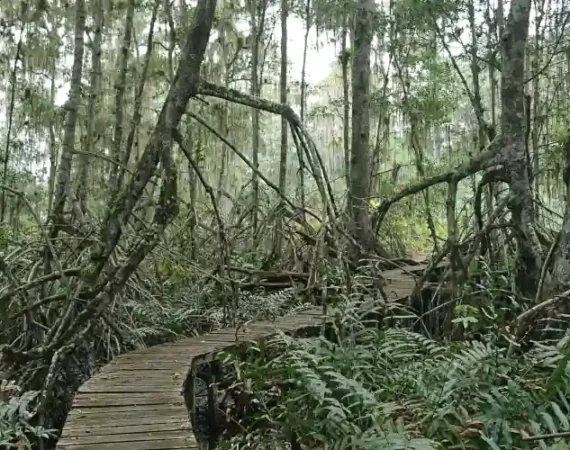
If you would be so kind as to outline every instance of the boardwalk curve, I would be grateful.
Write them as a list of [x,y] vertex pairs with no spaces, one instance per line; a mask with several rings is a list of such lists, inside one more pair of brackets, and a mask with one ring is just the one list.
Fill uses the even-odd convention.
[[[213,353],[236,345],[236,336],[239,341],[253,340],[274,334],[277,330],[291,332],[319,325],[333,319],[323,316],[321,307],[314,307],[272,321],[249,324],[245,330],[224,329],[193,338],[185,338],[176,342],[143,349],[121,355],[105,366],[81,387],[75,397],[56,450],[149,450],[200,449],[193,432],[189,412],[193,410],[193,386],[187,386],[186,379],[192,380],[197,363]],[[388,297],[396,299],[408,297],[415,287],[414,275],[418,275],[426,269],[425,263],[383,272],[387,283],[385,290]]]

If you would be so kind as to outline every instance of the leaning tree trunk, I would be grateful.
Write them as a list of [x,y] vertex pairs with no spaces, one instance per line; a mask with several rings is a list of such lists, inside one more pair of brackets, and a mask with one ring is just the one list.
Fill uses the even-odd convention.
[[[55,189],[53,210],[50,216],[50,235],[44,234],[47,251],[57,270],[48,272],[45,277],[30,275],[32,282],[22,287],[22,295],[32,295],[34,288],[58,280],[65,289],[61,300],[65,301],[43,334],[22,351],[17,343],[0,347],[1,368],[15,374],[24,374],[16,381],[24,389],[38,389],[38,383],[42,383],[38,412],[40,426],[52,396],[54,385],[60,379],[59,375],[69,373],[70,355],[90,355],[84,347],[92,342],[90,338],[115,298],[146,256],[152,251],[164,234],[166,228],[178,213],[177,174],[172,158],[173,134],[178,127],[191,97],[198,93],[200,69],[209,38],[217,0],[199,0],[194,12],[194,19],[182,52],[179,66],[149,141],[128,182],[118,186],[101,228],[100,239],[92,243],[90,250],[91,262],[86,262],[79,268],[62,267],[70,258],[58,257],[71,244],[56,245],[58,230],[62,233],[74,228],[72,223],[61,225],[66,203],[73,203],[74,192],[69,188],[75,142],[75,128],[79,109],[85,26],[85,1],[77,0],[76,5],[75,48],[62,152]],[[161,190],[152,221],[136,242],[122,246],[123,259],[111,257],[124,234],[134,209],[152,177],[157,175],[161,177]],[[81,236],[85,234],[80,227],[71,231]],[[66,408],[58,408],[57,414],[65,414]],[[63,379],[69,390],[71,381]],[[74,251],[82,250],[79,243]],[[76,303],[75,298],[85,300]],[[43,266],[50,269],[51,263]]]

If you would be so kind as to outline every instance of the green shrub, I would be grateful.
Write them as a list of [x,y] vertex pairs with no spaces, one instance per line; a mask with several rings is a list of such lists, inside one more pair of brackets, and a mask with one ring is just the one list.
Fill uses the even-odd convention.
[[[338,343],[323,338],[293,339],[283,336],[264,347],[251,347],[245,360],[235,361],[240,381],[252,391],[260,409],[252,423],[247,424],[246,432],[227,445],[233,448],[250,448],[259,443],[286,442],[291,434],[298,436],[303,447],[329,449],[475,449],[553,449],[569,447],[570,438],[556,437],[535,441],[524,439],[533,436],[570,431],[570,407],[567,400],[570,392],[570,373],[567,367],[568,352],[567,337],[556,346],[536,345],[531,352],[509,357],[505,349],[496,344],[493,336],[481,341],[466,341],[447,346],[402,329],[378,330],[364,327],[352,311],[347,310],[337,330]],[[269,351],[279,345],[280,351]]]
[[46,439],[52,435],[53,430],[47,430],[41,427],[34,426],[30,423],[33,417],[30,411],[32,405],[36,400],[38,396],[38,392],[30,391],[20,394],[14,385],[3,380],[0,380],[0,448],[11,448],[26,449],[31,447],[30,437]]

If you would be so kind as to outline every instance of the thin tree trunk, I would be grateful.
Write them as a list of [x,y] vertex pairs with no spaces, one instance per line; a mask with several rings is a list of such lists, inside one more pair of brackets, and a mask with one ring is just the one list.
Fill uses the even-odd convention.
[[369,138],[370,129],[369,110],[370,76],[370,57],[372,37],[372,31],[369,17],[375,7],[373,0],[359,0],[356,9],[352,58],[352,152],[350,160],[350,189],[349,202],[355,238],[360,248],[354,250],[354,257],[360,257],[374,249],[374,240],[368,210],[369,167],[370,161]]
[[[197,242],[196,237],[197,215],[197,197],[198,181],[196,172],[189,162],[188,164],[189,178],[189,205],[190,211],[189,226],[190,242],[191,246],[190,255],[192,261],[195,261],[197,257]],[[194,157],[201,146],[201,135],[198,130],[197,142],[196,143],[193,134],[187,131],[187,139],[186,148],[195,161],[200,161],[200,158]],[[191,126],[188,120],[186,130],[192,130]]]
[[[223,20],[220,20],[218,26],[219,43],[222,50],[222,62],[224,70],[223,79],[224,85],[229,85],[229,64],[227,46],[226,33]],[[222,199],[222,194],[224,187],[224,181],[226,173],[228,160],[228,151],[227,146],[220,142],[222,156],[217,185],[216,201],[219,206]],[[228,133],[228,109],[225,101],[220,107],[218,111],[218,123],[220,132],[226,137]]]
[[[280,101],[283,105],[287,104],[287,38],[288,0],[281,0],[281,62],[280,85]],[[287,169],[288,133],[288,123],[285,117],[281,117],[281,145],[280,154],[279,177],[279,190],[286,196]],[[280,210],[278,213],[278,222],[276,227],[275,248],[275,254],[277,257],[281,254],[283,211],[285,207],[285,203],[281,199],[280,204]]]
[[[49,159],[50,163],[48,179],[48,200],[47,217],[50,217],[52,210],[55,185],[57,162],[57,150],[55,134],[55,118],[52,114],[50,118],[49,131]],[[57,57],[54,57],[51,64],[50,85],[50,104],[54,104],[55,100],[56,84],[55,82],[56,78],[56,63]]]
[[[142,116],[141,111],[145,85],[147,80],[151,58],[153,54],[154,30],[159,7],[161,0],[155,0],[155,2],[151,16],[146,45],[146,51],[140,80],[135,90],[133,114],[130,124],[129,133],[126,140],[125,151],[122,153],[121,166],[118,171],[117,186],[122,185],[127,166],[129,162],[135,140],[135,136],[137,136],[137,145],[138,147],[138,135],[139,127]],[[137,160],[139,156],[139,149],[137,148]]]
[[[20,38],[17,45],[15,58],[14,60],[13,69],[10,76],[10,83],[11,87],[10,94],[10,102],[8,110],[8,127],[4,153],[3,166],[2,182],[7,185],[8,168],[10,159],[11,133],[13,124],[13,119],[14,113],[16,92],[18,63],[20,58],[23,34],[24,29],[22,24],[20,31]],[[0,200],[0,222],[3,223],[5,219],[6,203],[6,190],[2,189]]]
[[[387,90],[389,79],[390,68],[392,57],[391,53],[387,69],[383,69],[383,61],[380,62],[380,75],[383,75],[383,82],[381,99],[382,103],[378,120],[377,127],[376,141],[374,147],[370,175],[370,186],[369,191],[371,196],[373,197],[378,195],[380,188],[380,181],[379,174],[381,162],[382,150],[387,147],[387,133],[383,132],[390,126],[386,127],[386,123],[389,119]],[[384,44],[384,40],[382,37],[382,44]],[[380,53],[382,54],[381,48]]]
[[540,195],[540,164],[539,149],[540,133],[542,122],[540,115],[541,108],[540,87],[540,77],[539,73],[542,57],[542,44],[541,25],[544,15],[544,0],[537,3],[538,10],[535,19],[534,54],[532,61],[532,76],[534,76],[532,83],[533,90],[532,97],[532,116],[533,124],[531,133],[533,154],[533,173],[535,206],[535,215],[538,221],[540,211],[539,203]]
[[94,27],[94,34],[91,52],[91,68],[89,92],[87,111],[87,130],[85,140],[85,154],[82,154],[79,159],[79,175],[77,181],[77,198],[81,207],[83,212],[87,212],[87,190],[89,175],[89,163],[91,158],[89,154],[94,153],[95,127],[98,111],[98,97],[100,93],[100,80],[102,75],[101,66],[101,52],[102,30],[104,22],[104,10],[101,0],[95,0],[93,3]]
[[[300,118],[304,124],[306,112],[306,94],[307,90],[306,75],[306,63],[308,48],[308,39],[311,26],[311,15],[310,0],[306,0],[305,17],[306,21],[306,25],[304,38],[303,57],[301,80],[301,113]],[[298,151],[299,166],[298,173],[299,180],[298,191],[298,197],[301,203],[301,207],[304,211],[306,205],[305,204],[304,173],[304,155],[302,151]],[[305,221],[305,213],[302,211],[302,220]]]
[[[261,39],[263,35],[264,29],[265,16],[267,7],[267,0],[263,0],[262,8],[260,16],[258,18],[258,10],[257,3],[253,0],[251,0],[250,13],[252,40],[251,86],[251,95],[257,97],[260,95],[260,88],[258,71],[259,69],[259,56]],[[255,169],[259,169],[260,119],[260,112],[257,108],[252,111],[252,159]],[[254,172],[252,176],[253,194],[252,228],[254,240],[257,234],[258,226],[259,196],[259,183],[257,174]]]
[[349,29],[349,15],[345,13],[344,15],[341,42],[341,60],[343,87],[343,139],[344,159],[346,183],[347,187],[350,191],[352,183],[351,182],[351,163],[350,140],[350,109],[348,65],[350,58],[350,54],[347,41]]
[[81,101],[81,83],[83,68],[84,44],[84,37],[86,17],[85,4],[85,0],[76,0],[76,10],[74,44],[74,54],[70,85],[70,91],[68,99],[65,105],[66,115],[64,127],[64,135],[62,145],[62,153],[57,173],[57,178],[54,191],[54,200],[51,223],[52,227],[51,238],[56,237],[58,229],[63,213],[66,197],[70,184],[73,155],[79,106]]
[[[132,36],[135,4],[135,0],[128,0],[124,36],[122,41],[118,67],[118,76],[115,86],[116,93],[115,98],[115,124],[113,142],[113,149],[112,156],[118,163],[125,159],[121,157],[121,153],[124,121],[124,96],[126,88],[126,84],[127,68]],[[110,168],[109,184],[111,193],[116,191],[118,167],[116,164],[112,164]]]

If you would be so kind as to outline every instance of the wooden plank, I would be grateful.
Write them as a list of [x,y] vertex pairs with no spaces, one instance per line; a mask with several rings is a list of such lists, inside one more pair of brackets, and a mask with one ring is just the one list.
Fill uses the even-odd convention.
[[166,437],[178,437],[191,439],[192,430],[190,424],[172,422],[164,424],[156,424],[110,427],[101,428],[97,429],[93,428],[74,429],[73,434],[61,439],[61,445],[79,443],[86,444],[101,443],[124,442],[130,442],[154,440],[162,440]]
[[108,406],[74,407],[68,416],[68,423],[71,423],[71,420],[86,420],[91,417],[94,420],[116,419],[124,416],[135,417],[139,414],[142,417],[184,417],[188,414],[184,405],[178,405],[165,404],[161,405],[144,405]]
[[154,450],[177,450],[181,449],[190,450],[198,450],[198,444],[193,440],[181,438],[173,439],[169,439],[148,441],[129,442],[120,444],[116,443],[86,444],[78,443],[62,445],[58,444],[58,448],[69,450]]
[[232,334],[218,334],[220,335],[210,334],[204,335],[197,339],[196,342],[198,344],[211,343],[215,343],[224,345],[232,345],[235,341],[235,330],[232,330]]
[[181,337],[175,341],[151,347],[141,348],[129,353],[119,355],[114,359],[121,359],[126,358],[133,354],[156,354],[169,353],[176,354],[182,356],[186,352],[186,348],[179,345],[182,342],[187,342],[197,338],[195,337],[186,337]]
[[[188,412],[180,410],[180,414],[173,414],[169,416],[161,416],[156,413],[147,415],[143,414],[136,415],[132,414],[122,416],[116,415],[112,413],[104,417],[95,415],[87,415],[83,417],[75,416],[74,421],[69,420],[63,431],[63,437],[73,436],[74,429],[93,429],[96,427],[106,428],[110,430],[116,428],[120,425],[122,427],[163,423],[180,423],[189,422]],[[67,431],[67,426],[70,426],[70,431]]]
[[168,430],[152,432],[139,432],[123,434],[101,435],[86,435],[79,437],[68,438],[62,441],[61,446],[72,445],[80,443],[83,445],[98,444],[109,444],[113,443],[117,444],[124,443],[130,443],[152,441],[163,441],[169,439],[177,439],[189,441],[191,433],[186,429],[179,429],[177,430]]
[[149,418],[133,418],[126,420],[115,421],[116,427],[109,426],[109,422],[103,423],[99,422],[86,426],[82,425],[76,426],[70,425],[66,427],[66,433],[71,436],[79,437],[85,435],[127,434],[148,431],[167,431],[181,429],[191,430],[191,425],[188,419],[176,418],[171,418],[151,417]]
[[84,387],[101,386],[118,386],[139,385],[155,386],[161,382],[167,381],[174,384],[181,382],[185,378],[185,374],[180,371],[176,371],[169,375],[160,377],[155,375],[146,377],[139,376],[135,371],[134,376],[128,376],[129,374],[133,374],[133,372],[127,372],[123,373],[119,372],[100,378],[93,379],[90,383],[84,385]]
[[149,365],[154,365],[157,370],[172,370],[181,367],[187,366],[190,362],[194,354],[190,353],[183,358],[172,358],[172,356],[167,354],[163,358],[161,354],[143,355],[136,355],[131,358],[118,361],[108,366],[109,367],[120,367],[124,365],[134,364],[139,364],[143,363]]
[[170,385],[170,384],[159,383],[151,384],[141,381],[141,383],[125,383],[127,382],[119,383],[95,383],[89,386],[85,386],[78,391],[78,393],[87,393],[91,394],[98,393],[121,393],[125,394],[146,393],[160,393],[179,392],[182,386],[177,384]]
[[105,372],[110,373],[119,370],[128,370],[127,367],[136,366],[143,367],[139,370],[153,370],[157,371],[172,370],[176,370],[184,367],[190,363],[190,358],[185,363],[165,360],[160,361],[152,360],[147,360],[145,357],[132,360],[126,361],[119,363],[112,363],[108,365]]
[[185,367],[183,371],[174,369],[147,371],[149,370],[131,371],[123,373],[115,371],[113,372],[101,372],[96,378],[92,378],[88,383],[96,382],[100,379],[109,380],[120,380],[124,379],[137,380],[150,380],[159,379],[166,380],[170,379],[175,380],[185,377],[186,372]]
[[122,426],[127,426],[142,425],[156,423],[178,423],[189,422],[188,414],[180,409],[179,414],[175,413],[168,415],[155,412],[150,412],[138,414],[131,413],[121,415],[111,412],[103,416],[87,414],[88,415],[75,415],[73,420],[68,420],[62,434],[71,434],[66,430],[72,430],[80,428],[86,428],[90,429],[95,427],[108,428],[112,428],[120,422]]
[[193,355],[186,350],[182,356],[177,353],[173,354],[165,350],[164,352],[156,353],[151,353],[139,354],[135,352],[125,355],[125,357],[120,357],[115,360],[110,364],[115,364],[120,365],[129,362],[140,361],[144,361],[148,362],[152,361],[159,362],[163,362],[167,361],[170,363],[176,363],[182,365],[187,364],[189,359]]
[[119,393],[99,393],[91,394],[88,393],[84,394],[77,394],[72,405],[77,408],[104,406],[108,407],[138,405],[172,405],[183,404],[185,399],[180,395],[167,395],[154,393],[142,394],[132,394],[126,395]]

